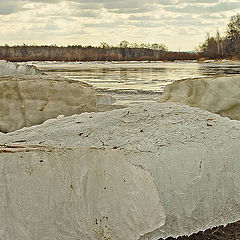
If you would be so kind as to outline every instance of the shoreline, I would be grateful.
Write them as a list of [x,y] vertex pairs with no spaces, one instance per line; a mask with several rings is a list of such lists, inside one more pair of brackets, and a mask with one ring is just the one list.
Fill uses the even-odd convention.
[[[58,60],[36,60],[16,61],[11,61],[19,64],[23,63],[30,64],[35,62],[54,63],[73,63],[77,64],[90,63],[103,63],[122,64],[131,64],[136,63],[134,64],[147,63],[194,63],[205,64],[209,63],[224,64],[224,63],[229,64],[240,64],[240,60],[224,59],[206,59],[202,60],[200,59],[196,59],[192,60],[191,59],[187,60],[105,60],[107,61],[99,60],[74,60],[76,61],[68,60],[64,61]],[[4,59],[0,59],[1,60],[6,60]]]

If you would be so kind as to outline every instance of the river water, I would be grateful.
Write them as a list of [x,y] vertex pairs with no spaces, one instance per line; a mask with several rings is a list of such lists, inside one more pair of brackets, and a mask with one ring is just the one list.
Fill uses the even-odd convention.
[[99,93],[109,93],[121,103],[129,102],[150,101],[154,101],[158,99],[160,94],[164,91],[165,86],[173,82],[178,80],[219,76],[224,76],[232,74],[240,74],[240,63],[232,63],[227,61],[217,62],[198,63],[193,61],[194,62],[31,62],[31,63],[50,75],[60,76],[75,80],[84,81],[94,86]]

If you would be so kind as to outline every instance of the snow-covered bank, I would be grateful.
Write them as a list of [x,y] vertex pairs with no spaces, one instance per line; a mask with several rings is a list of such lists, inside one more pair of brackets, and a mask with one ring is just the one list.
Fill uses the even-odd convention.
[[189,105],[189,106],[198,107],[220,115],[224,117],[228,117],[232,119],[240,120],[240,76],[235,76],[233,77],[224,77],[203,79],[185,80],[177,81],[165,87],[165,89],[160,101],[161,102],[177,102]]
[[[240,184],[240,122],[230,120],[209,112],[183,105],[171,103],[134,105],[126,109],[100,113],[85,113],[59,119],[48,120],[41,125],[23,129],[4,135],[0,135],[0,141],[5,148],[0,155],[1,169],[5,169],[1,175],[4,185],[0,195],[1,201],[7,206],[4,211],[8,225],[3,232],[7,234],[18,234],[25,237],[20,239],[30,239],[31,234],[35,234],[33,239],[43,239],[45,233],[70,240],[80,236],[81,240],[89,240],[89,232],[101,232],[99,239],[109,238],[114,239],[156,239],[163,237],[184,235],[238,220],[240,216],[240,197],[237,189]],[[41,144],[54,149],[52,153],[47,154],[45,149],[25,153],[31,144],[41,149]],[[52,219],[47,211],[39,211],[46,206],[51,209]],[[19,189],[14,184],[18,182],[23,183]],[[164,212],[166,216],[165,224],[160,226],[164,219]],[[87,149],[79,153],[79,147]],[[152,217],[150,222],[147,210]],[[106,212],[109,217],[106,225]],[[21,192],[21,201],[17,199]],[[19,145],[26,147],[23,151]],[[58,150],[60,146],[66,150]],[[16,144],[18,150],[14,153]],[[9,169],[15,169],[10,174]],[[141,220],[146,216],[146,222]],[[96,150],[91,151],[90,146]]]
[[12,76],[13,75],[41,75],[42,73],[41,71],[37,69],[37,67],[30,65],[25,65],[27,64],[20,65],[16,63],[7,61],[5,60],[0,60],[0,76],[8,75]]
[[0,132],[8,132],[25,127],[43,123],[46,119],[55,118],[61,115],[68,116],[79,113],[96,111],[96,93],[92,86],[82,82],[70,80],[62,78],[55,78],[43,75],[39,76],[10,76],[0,77]]

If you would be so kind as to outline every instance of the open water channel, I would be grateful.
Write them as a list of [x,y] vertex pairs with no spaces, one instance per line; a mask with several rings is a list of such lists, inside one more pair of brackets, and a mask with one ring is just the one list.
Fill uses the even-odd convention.
[[216,62],[202,62],[204,63],[192,62],[128,62],[30,62],[34,65],[48,74],[86,82],[94,86],[99,93],[110,93],[119,103],[149,101],[157,100],[163,91],[165,86],[175,81],[187,79],[223,76],[240,74],[240,63],[234,63],[226,61]]

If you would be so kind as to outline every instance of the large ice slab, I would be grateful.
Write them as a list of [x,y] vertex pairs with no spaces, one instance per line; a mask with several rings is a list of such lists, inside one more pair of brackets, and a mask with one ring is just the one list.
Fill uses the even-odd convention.
[[55,78],[43,75],[41,76],[8,76],[0,77],[0,132],[9,132],[18,129],[42,123],[46,120],[51,118],[55,118],[61,115],[69,116],[78,113],[96,111],[96,93],[92,86],[79,81],[68,80],[63,78]]
[[22,65],[16,64],[18,63],[11,62],[4,60],[0,60],[0,76],[7,75],[11,75],[9,76],[16,75],[41,75],[42,73],[41,71],[37,69],[38,68],[32,65],[20,64]]
[[[0,143],[7,145],[45,145],[55,147],[68,147],[73,148],[90,146],[95,148],[109,150],[105,152],[112,159],[119,159],[112,150],[122,153],[128,164],[131,173],[130,165],[137,166],[150,173],[153,178],[159,199],[163,206],[166,217],[164,226],[158,227],[153,224],[153,231],[144,230],[139,239],[144,240],[149,239],[154,240],[174,236],[186,235],[220,225],[240,220],[240,197],[239,193],[240,183],[240,123],[200,109],[174,103],[150,104],[137,105],[124,109],[101,113],[85,113],[59,119],[48,120],[41,125],[23,129],[4,135],[0,135]],[[138,193],[136,183],[132,183],[127,186],[131,187],[132,199]],[[154,199],[142,183],[138,184],[147,192],[142,196],[148,196],[149,204]],[[119,207],[124,211],[119,214],[118,218],[126,219],[125,211],[119,201]],[[138,216],[131,212],[130,216],[134,219]],[[119,212],[119,208],[114,207],[110,210]],[[97,161],[103,161],[96,154]],[[113,190],[112,195],[120,196]],[[156,211],[162,219],[161,211]],[[131,234],[135,234],[135,229],[133,228]],[[19,162],[21,162],[21,158],[17,158]],[[117,188],[118,182],[114,182]],[[74,200],[70,199],[69,204]],[[26,186],[26,191],[30,187]]]
[[77,149],[40,148],[41,147],[31,147],[18,148],[0,147],[0,179],[1,183],[0,194],[0,239],[35,240],[47,239],[52,240],[59,239],[74,240],[79,239],[83,240],[94,239],[123,239],[136,240],[144,234],[162,226],[165,221],[165,216],[153,178],[149,172],[139,167],[135,167],[127,161],[122,153],[115,150]]
[[185,80],[177,81],[165,87],[165,89],[160,101],[161,102],[177,102],[185,104],[207,110],[211,112],[219,114],[224,117],[228,117],[232,119],[240,120],[240,76],[236,76],[234,77],[221,77],[217,78],[195,79],[189,79]]

